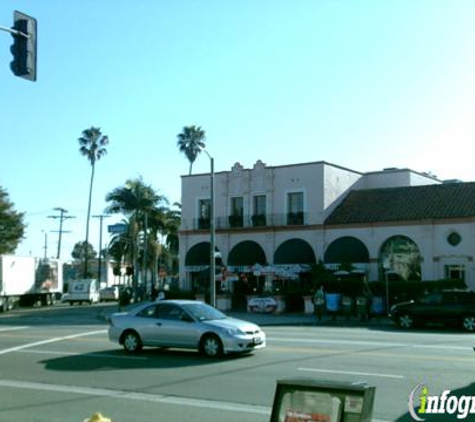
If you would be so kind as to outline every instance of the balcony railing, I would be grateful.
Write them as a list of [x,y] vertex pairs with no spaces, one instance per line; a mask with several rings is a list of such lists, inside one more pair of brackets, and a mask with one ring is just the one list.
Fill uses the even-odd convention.
[[[309,224],[307,216],[307,213],[301,212],[296,213],[262,214],[238,216],[217,217],[215,221],[215,228],[220,230],[233,229],[237,230],[242,229],[257,228],[283,226],[305,226]],[[193,220],[193,230],[205,230],[209,229],[210,223],[209,219],[203,219],[202,218]]]

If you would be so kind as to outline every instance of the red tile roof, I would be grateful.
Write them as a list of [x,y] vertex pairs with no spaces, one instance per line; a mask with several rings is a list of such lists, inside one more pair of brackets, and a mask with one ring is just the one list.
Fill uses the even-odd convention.
[[475,217],[475,182],[468,183],[452,183],[420,186],[359,190],[351,191],[326,220],[324,224],[331,225],[405,221],[414,220],[457,218]]

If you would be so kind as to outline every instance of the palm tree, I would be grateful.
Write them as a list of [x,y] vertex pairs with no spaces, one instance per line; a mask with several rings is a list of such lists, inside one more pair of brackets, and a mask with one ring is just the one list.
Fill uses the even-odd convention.
[[[80,147],[80,153],[87,158],[91,165],[91,173],[89,193],[86,227],[86,236],[85,243],[88,244],[89,236],[89,229],[91,206],[93,182],[94,181],[95,163],[107,153],[106,147],[109,142],[108,136],[102,135],[100,128],[92,127],[83,131],[81,136],[78,140]],[[88,277],[88,259],[86,254],[84,265],[84,277]]]
[[205,131],[199,126],[191,125],[193,126],[185,126],[182,131],[182,132],[177,135],[178,140],[177,144],[180,152],[184,153],[188,159],[190,163],[189,171],[189,175],[193,174],[192,173],[192,166],[198,155],[205,147],[205,143],[206,135]]
[[110,192],[106,196],[106,201],[111,204],[106,208],[106,212],[111,213],[123,213],[129,220],[129,225],[135,224],[137,228],[134,232],[132,240],[132,252],[134,268],[134,276],[133,283],[135,288],[138,280],[138,268],[137,264],[138,260],[138,255],[137,246],[139,233],[143,234],[142,240],[143,250],[142,260],[143,258],[142,271],[146,270],[147,247],[151,242],[148,238],[149,234],[152,236],[152,242],[156,237],[156,230],[149,230],[149,220],[152,228],[157,225],[156,221],[160,220],[160,215],[164,215],[166,208],[160,205],[168,202],[165,197],[157,194],[151,186],[145,184],[141,178],[136,179],[130,179],[126,181],[125,186],[119,187]]

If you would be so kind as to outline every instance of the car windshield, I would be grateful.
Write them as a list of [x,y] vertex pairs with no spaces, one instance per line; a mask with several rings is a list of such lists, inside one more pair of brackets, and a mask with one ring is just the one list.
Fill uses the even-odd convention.
[[183,305],[183,309],[185,309],[191,316],[199,321],[223,319],[227,318],[227,316],[218,310],[206,304],[200,303],[190,304]]

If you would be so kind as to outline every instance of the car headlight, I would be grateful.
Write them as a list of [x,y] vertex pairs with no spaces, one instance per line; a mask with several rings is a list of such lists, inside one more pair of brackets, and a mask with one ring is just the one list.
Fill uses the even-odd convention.
[[237,328],[228,328],[227,330],[226,328],[226,333],[232,336],[235,335],[244,335],[245,333],[239,329]]

